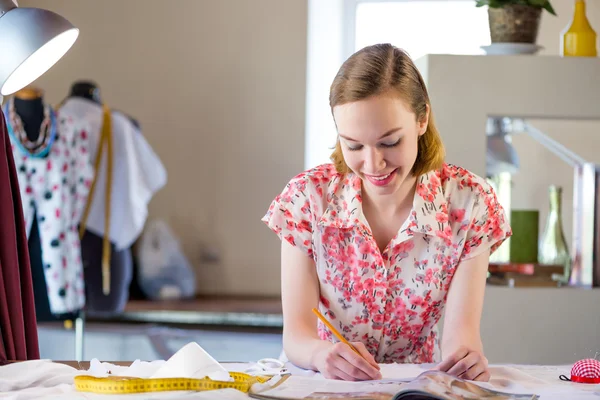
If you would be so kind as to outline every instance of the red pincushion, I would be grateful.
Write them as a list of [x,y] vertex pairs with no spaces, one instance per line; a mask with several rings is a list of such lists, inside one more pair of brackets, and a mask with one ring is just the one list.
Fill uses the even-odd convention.
[[582,383],[591,383],[593,384],[600,383],[600,361],[593,359],[584,359],[579,361],[574,364],[571,370],[571,377],[570,379],[561,374],[561,380],[569,380],[573,382]]

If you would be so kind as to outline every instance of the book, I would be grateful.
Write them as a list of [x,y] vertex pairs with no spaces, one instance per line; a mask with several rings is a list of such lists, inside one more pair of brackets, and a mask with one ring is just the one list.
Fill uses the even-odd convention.
[[520,394],[506,393],[486,388],[471,381],[460,379],[440,371],[425,371],[409,382],[396,381],[391,379],[370,381],[355,382],[321,379],[291,375],[283,376],[276,383],[250,391],[249,396],[256,399],[267,400],[396,400],[452,400],[475,399],[506,400],[537,400],[540,396],[533,394]]

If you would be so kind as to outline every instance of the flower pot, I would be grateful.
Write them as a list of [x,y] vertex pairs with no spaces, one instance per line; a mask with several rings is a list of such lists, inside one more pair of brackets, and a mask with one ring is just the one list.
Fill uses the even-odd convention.
[[488,8],[489,25],[492,43],[536,43],[542,11],[542,8],[523,5],[507,5],[501,8]]

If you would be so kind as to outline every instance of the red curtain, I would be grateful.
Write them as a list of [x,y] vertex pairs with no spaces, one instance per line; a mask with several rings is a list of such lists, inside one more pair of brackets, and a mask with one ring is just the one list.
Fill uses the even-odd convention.
[[11,360],[22,360],[39,359],[39,351],[32,279],[26,232],[16,170],[4,116],[0,109],[0,361]]

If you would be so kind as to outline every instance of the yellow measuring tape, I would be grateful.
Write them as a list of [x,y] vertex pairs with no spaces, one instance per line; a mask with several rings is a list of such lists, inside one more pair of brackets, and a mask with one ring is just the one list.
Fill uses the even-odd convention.
[[87,392],[101,394],[129,394],[151,392],[174,391],[203,391],[232,388],[243,392],[248,393],[252,385],[256,383],[265,383],[272,377],[262,376],[253,376],[248,374],[237,372],[230,372],[230,376],[235,380],[233,382],[212,380],[208,378],[201,379],[183,378],[166,378],[148,379],[129,377],[114,376],[104,377],[96,377],[84,375],[74,377],[76,391]]

